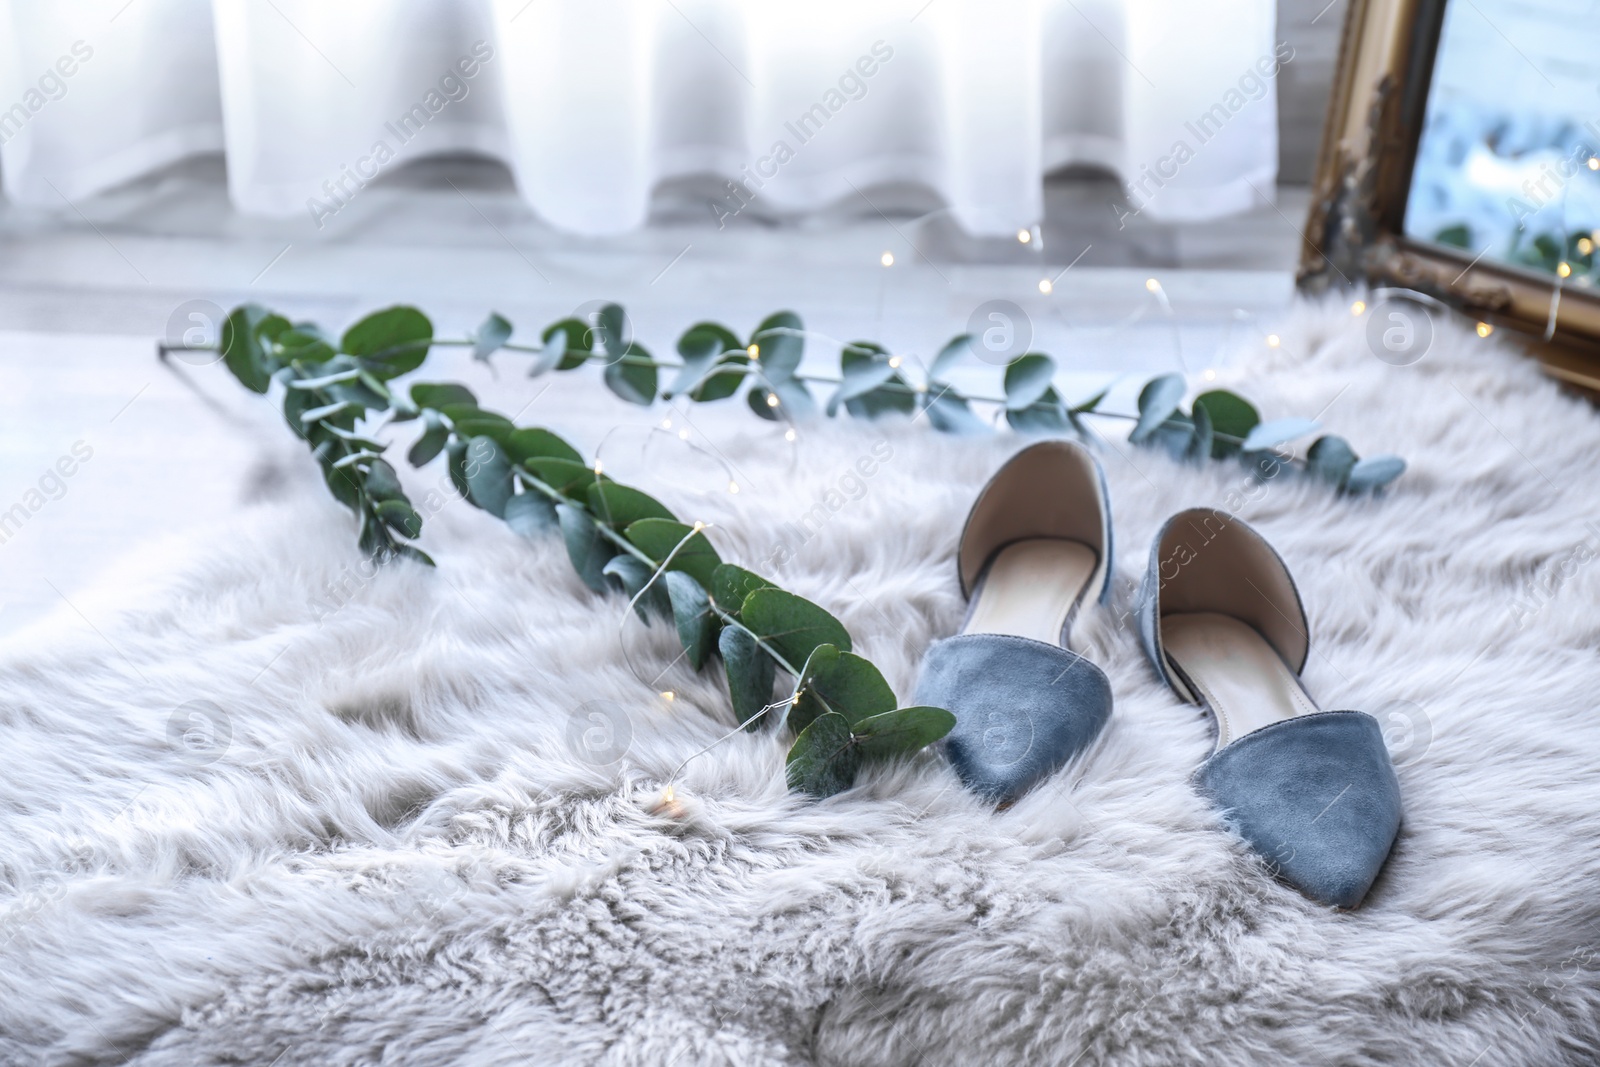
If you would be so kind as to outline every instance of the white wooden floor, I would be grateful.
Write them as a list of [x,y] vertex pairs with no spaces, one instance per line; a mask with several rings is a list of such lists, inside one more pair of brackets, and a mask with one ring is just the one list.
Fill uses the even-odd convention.
[[[26,521],[0,530],[0,635],[57,613],[63,625],[94,626],[93,587],[118,580],[115,561],[131,546],[214,523],[236,508],[254,459],[285,439],[265,403],[242,392],[220,367],[180,367],[185,378],[156,362],[153,342],[193,300],[226,308],[251,299],[338,329],[366,310],[404,301],[426,309],[441,335],[468,331],[492,308],[508,316],[525,337],[590,300],[621,301],[644,345],[661,352],[693,321],[715,317],[743,334],[773,309],[792,308],[822,334],[842,340],[874,338],[912,357],[930,357],[986,300],[1007,299],[1022,308],[1035,334],[1032,348],[1056,355],[1067,395],[1084,395],[1115,379],[1126,409],[1139,380],[1166,369],[1202,370],[1262,341],[1287,306],[1307,197],[1295,188],[1243,218],[1202,226],[1165,226],[1140,218],[1120,232],[1107,205],[1114,187],[1094,177],[1051,182],[1041,240],[976,241],[955,232],[941,216],[879,215],[859,204],[798,226],[745,221],[719,232],[688,189],[663,195],[654,225],[628,237],[591,242],[552,232],[523,208],[499,168],[460,159],[417,166],[365,191],[322,232],[305,219],[275,222],[241,218],[228,209],[217,161],[190,164],[129,188],[49,214],[0,208],[0,516],[21,503]],[[608,398],[595,371],[568,375],[527,415],[591,445],[616,423],[657,417]],[[535,385],[508,371],[496,379],[456,354],[430,361],[429,375],[465,380],[506,411]],[[998,370],[975,364],[964,384],[977,393],[998,390]],[[807,353],[816,368],[837,367],[835,351],[818,342]],[[1146,286],[1157,278],[1170,315]]]

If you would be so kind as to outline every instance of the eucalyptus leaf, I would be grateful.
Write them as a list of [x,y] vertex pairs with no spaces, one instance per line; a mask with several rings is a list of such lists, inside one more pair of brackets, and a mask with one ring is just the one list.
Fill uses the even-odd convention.
[[803,324],[798,314],[788,311],[781,311],[764,319],[750,340],[757,350],[756,358],[767,380],[774,385],[790,380],[798,368],[804,353]]
[[466,387],[453,383],[416,383],[411,386],[410,395],[412,402],[420,409],[430,409],[442,410],[452,408],[461,411],[478,408],[478,402],[474,394]]
[[[551,325],[542,334],[541,339],[548,349],[553,346],[560,351],[560,358],[556,365],[556,370],[563,371],[574,369],[585,362],[594,351],[593,330],[589,325],[575,318],[568,318]],[[557,334],[561,335],[560,340],[555,339]]]
[[842,714],[850,723],[894,709],[897,703],[894,693],[878,669],[869,660],[850,652],[839,652],[824,669],[816,673],[802,694],[800,702],[790,713],[790,722],[798,732],[821,714],[830,711]]
[[925,706],[914,706],[884,712],[864,718],[852,724],[851,729],[858,752],[863,760],[878,761],[914,753],[946,736],[956,723],[955,716],[945,709]]
[[774,587],[774,583],[754,573],[736,565],[723,563],[714,569],[710,587],[711,599],[720,611],[737,618],[748,595],[758,589]]
[[1313,420],[1300,417],[1287,417],[1260,423],[1249,431],[1241,447],[1245,451],[1261,451],[1273,449],[1280,445],[1309,434],[1319,428],[1319,424]]
[[[1186,384],[1183,376],[1176,374],[1166,374],[1153,379],[1145,384],[1138,397],[1139,419],[1129,438],[1130,442],[1137,444],[1144,443],[1177,410],[1186,390]],[[1214,411],[1213,425],[1217,424]]]
[[579,502],[586,502],[588,490],[600,477],[592,468],[580,462],[556,457],[536,457],[525,460],[522,465],[534,476],[551,488],[569,498]]
[[803,730],[792,746],[786,761],[786,777],[790,788],[820,799],[833,795],[853,785],[860,758],[852,742],[850,726],[842,715],[824,713]]
[[435,411],[429,410],[425,417],[425,430],[408,451],[408,461],[415,467],[421,467],[432,461],[443,449],[448,439],[450,431]]
[[962,435],[977,435],[989,432],[989,426],[972,411],[966,398],[952,388],[940,385],[932,392],[921,394],[922,410],[926,413],[931,425],[940,432]]
[[1111,387],[1107,386],[1084,401],[1070,407],[1071,412],[1079,414],[1094,412],[1109,393]]
[[595,328],[598,342],[608,356],[615,357],[631,349],[631,339],[628,335],[627,319],[623,308],[615,303],[607,303],[601,307],[597,315]]
[[[739,721],[752,729],[751,720],[772,703],[775,668],[774,660],[761,648],[753,636],[738,626],[727,626],[722,630],[718,642],[718,648],[724,663],[732,706]],[[771,722],[771,716],[767,716],[762,722]]]
[[219,347],[226,367],[243,386],[258,394],[266,393],[274,367],[269,365],[261,346],[256,328],[267,315],[266,310],[252,303],[234,309],[224,321],[219,338]]
[[1028,353],[1012,361],[1005,370],[1004,383],[1007,411],[1013,411],[1029,408],[1044,397],[1047,391],[1053,391],[1052,383],[1056,370],[1055,361],[1048,356],[1038,353]]
[[606,384],[615,394],[626,401],[643,406],[650,406],[655,400],[658,378],[657,367],[646,350],[639,345],[631,345],[622,356],[606,365],[603,376]]
[[1013,429],[1020,433],[1031,434],[1057,434],[1069,428],[1070,424],[1064,405],[1054,387],[1048,387],[1040,399],[1026,408],[1006,410],[1006,419]]
[[1351,469],[1344,487],[1346,492],[1354,494],[1379,490],[1397,479],[1406,469],[1406,462],[1398,456],[1386,454],[1359,460]]
[[[775,421],[786,418],[791,421],[799,421],[808,418],[816,412],[815,402],[805,385],[797,379],[789,379],[774,384],[771,389],[761,386],[753,387],[747,395],[747,402],[753,412],[766,420]],[[780,403],[774,404],[768,400],[768,396],[776,396]]]
[[558,521],[554,504],[540,492],[528,491],[511,497],[507,502],[503,517],[510,528],[518,535],[531,540],[543,536],[558,525]]
[[627,540],[660,564],[665,562],[669,570],[677,570],[688,574],[704,587],[712,586],[714,571],[722,563],[714,548],[702,533],[683,523],[663,518],[646,518],[631,523],[624,532]]
[[464,500],[470,497],[470,488],[467,480],[466,463],[467,440],[458,436],[452,436],[446,445],[447,467],[453,486]]
[[887,358],[864,347],[848,346],[841,352],[841,381],[836,391],[827,403],[826,412],[830,417],[835,415],[841,403],[866,394],[897,377],[895,369],[890,366]]
[[557,504],[556,509],[559,524],[570,559],[581,580],[593,591],[604,594],[608,590],[604,568],[617,550],[606,539],[588,514],[580,508],[569,504]]
[[368,315],[347,330],[340,342],[340,351],[362,358],[365,367],[378,377],[385,380],[416,369],[425,359],[433,337],[433,327],[428,317],[416,308],[405,306],[396,306]]
[[971,353],[972,334],[964,333],[955,336],[945,345],[935,357],[927,372],[931,380],[941,380],[955,366]]
[[678,571],[669,571],[663,578],[668,595],[673,619],[686,655],[692,667],[699,671],[716,647],[720,622],[712,609],[705,589],[688,574]]
[[841,623],[822,608],[796,595],[774,588],[757,589],[748,595],[739,616],[743,624],[776,649],[792,665],[803,664],[818,644],[832,644],[842,651],[850,651],[851,645],[850,636]]
[[[651,612],[670,618],[672,613],[665,585],[660,581],[650,582],[656,571],[638,558],[619,552],[603,567],[602,573],[617,580],[629,598],[640,597],[634,603],[634,610],[648,626]],[[638,596],[643,589],[644,596]]]
[[559,436],[545,429],[532,427],[513,430],[501,443],[514,464],[523,464],[534,458],[555,458],[581,464],[582,460],[580,453]]
[[511,323],[498,313],[491,312],[484,322],[479,326],[473,337],[473,359],[480,361],[486,361],[508,341],[513,331]]
[[736,392],[750,372],[750,359],[743,349],[724,353],[716,363],[717,370],[702,383],[691,390],[690,397],[697,402],[712,402],[730,397]]
[[1195,403],[1192,418],[1193,426],[1192,435],[1185,451],[1185,458],[1198,463],[1203,463],[1212,457],[1214,432],[1208,408],[1204,404]]
[[422,520],[409,503],[403,500],[390,499],[380,501],[375,508],[376,514],[389,527],[400,532],[406,537],[413,538],[420,536],[422,525]]
[[595,517],[620,531],[640,519],[653,518],[675,520],[675,516],[663,504],[641,491],[609,481],[598,481],[587,489],[587,497],[590,511]]
[[[661,394],[667,399],[676,394],[688,391],[700,385],[710,369],[718,363],[726,352],[736,352],[743,357],[744,350],[737,337],[723,325],[710,322],[701,322],[692,326],[681,335],[677,343],[677,349],[682,365],[673,383]],[[737,378],[733,385],[737,389]]]
[[364,489],[369,496],[378,501],[406,500],[404,490],[393,467],[382,459],[373,459],[368,466],[364,482]]
[[510,461],[498,443],[490,437],[477,436],[470,438],[465,456],[465,466],[470,501],[494,516],[503,518],[507,504],[513,493],[513,481]]
[[1261,421],[1257,409],[1247,400],[1228,390],[1214,390],[1199,394],[1194,405],[1205,408],[1213,427],[1214,439],[1212,454],[1214,458],[1222,458],[1240,451],[1241,443]]
[[1345,439],[1334,435],[1319,437],[1310,447],[1307,454],[1307,472],[1324,480],[1337,488],[1343,488],[1358,459],[1357,455]]

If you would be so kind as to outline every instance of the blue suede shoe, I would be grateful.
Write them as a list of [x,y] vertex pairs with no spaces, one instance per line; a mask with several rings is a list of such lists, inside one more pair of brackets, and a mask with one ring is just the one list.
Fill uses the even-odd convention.
[[1360,905],[1391,850],[1402,817],[1398,782],[1376,719],[1356,711],[1321,712],[1299,681],[1309,650],[1308,628],[1299,595],[1284,563],[1261,536],[1243,521],[1216,510],[1193,509],[1170,517],[1155,541],[1138,603],[1139,636],[1154,667],[1177,694],[1215,717],[1217,749],[1196,772],[1197,787],[1224,812],[1224,818],[1289,883],[1314,900],[1344,909]]
[[966,786],[999,803],[1008,804],[1088,745],[1104,726],[1113,708],[1109,681],[1099,668],[1066,647],[1071,625],[1081,601],[1091,593],[1104,601],[1108,591],[1112,550],[1109,508],[1103,473],[1089,451],[1072,442],[1053,440],[1032,445],[1013,456],[980,492],[963,530],[957,555],[959,584],[971,603],[960,635],[934,644],[925,655],[914,703],[947,708],[958,720],[943,744],[950,762]]

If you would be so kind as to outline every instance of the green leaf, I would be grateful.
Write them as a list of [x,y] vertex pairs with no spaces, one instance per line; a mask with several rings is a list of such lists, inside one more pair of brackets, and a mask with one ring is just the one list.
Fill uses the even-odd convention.
[[1314,432],[1320,425],[1313,420],[1300,417],[1287,417],[1261,423],[1250,430],[1241,447],[1246,452],[1270,450],[1279,445]]
[[603,374],[606,385],[618,396],[627,402],[649,407],[655,400],[658,377],[657,365],[653,362],[635,362],[651,360],[650,354],[643,347],[631,344],[625,354],[605,367]]
[[1344,486],[1358,458],[1346,440],[1339,436],[1327,435],[1318,439],[1310,446],[1307,456],[1307,471],[1340,489]]
[[860,757],[852,743],[850,727],[842,715],[826,714],[819,717],[802,731],[791,748],[786,761],[786,778],[791,789],[819,798],[825,798],[850,787],[854,781]]
[[802,664],[819,644],[832,644],[844,652],[851,649],[850,636],[841,623],[822,608],[796,595],[774,588],[764,588],[748,594],[740,613],[741,622],[772,646],[791,664]]
[[306,410],[300,415],[303,425],[333,419],[345,415],[345,429],[353,425],[355,417],[364,410],[357,404],[347,401],[339,401]]
[[754,573],[736,565],[723,563],[714,569],[710,589],[712,602],[722,611],[737,618],[748,595],[758,589],[775,587],[772,582]]
[[277,338],[284,332],[292,328],[291,323],[283,316],[273,313],[269,313],[262,318],[255,328],[255,335],[264,344],[275,343]]
[[458,436],[453,436],[446,445],[447,467],[453,486],[464,500],[471,496],[466,471],[466,460],[467,440]]
[[1406,469],[1406,462],[1398,456],[1387,454],[1360,460],[1351,468],[1344,487],[1346,492],[1354,494],[1379,490],[1398,478]]
[[429,567],[436,566],[435,562],[426,553],[412,545],[398,543],[393,546],[393,553],[396,557],[410,560]]
[[[773,659],[761,649],[752,635],[737,626],[727,626],[722,631],[718,641],[718,647],[725,666],[731,702],[736,716],[741,723],[747,724],[772,702],[775,667]],[[764,721],[772,721],[769,715]]]
[[[794,680],[794,692],[803,697],[805,690],[819,674],[826,674],[836,663],[840,655],[839,651],[834,645],[825,643],[815,647],[806,658],[798,676]],[[797,734],[804,725],[795,725],[794,729]],[[807,725],[814,716],[806,720]],[[791,713],[791,724],[794,721]]]
[[724,354],[717,363],[718,370],[690,392],[691,399],[697,402],[712,402],[730,397],[736,392],[749,373],[750,359],[744,349]]
[[604,568],[616,551],[614,547],[602,534],[589,515],[580,508],[567,504],[558,504],[556,508],[559,523],[570,559],[579,576],[588,587],[596,592],[605,593],[608,589]]
[[470,501],[496,517],[504,517],[506,506],[513,493],[512,471],[510,461],[498,443],[491,438],[483,436],[474,436],[469,441],[465,456],[465,466]]
[[[582,365],[593,352],[593,342],[591,328],[581,320],[570,318],[554,323],[543,332],[542,339],[548,350],[553,344],[562,354],[556,366],[559,371],[570,370]],[[555,340],[557,333],[563,335],[560,341]]]
[[272,342],[280,348],[279,358],[284,362],[294,362],[320,364],[333,359],[337,353],[331,343],[319,334],[306,329],[290,328],[279,333]]
[[[663,578],[668,595],[673,619],[690,665],[697,671],[702,667],[717,644],[720,621],[712,610],[705,589],[689,575],[678,571],[669,571]],[[768,691],[770,695],[771,679],[768,678]]]
[[[826,412],[831,417],[835,415],[841,403],[870,393],[885,383],[898,378],[895,369],[889,365],[887,356],[866,343],[858,343],[844,347],[841,353],[841,381],[837,390],[827,403]],[[913,398],[905,396],[908,401]]]
[[581,464],[583,458],[571,445],[557,435],[545,429],[529,427],[515,430],[501,443],[514,463],[523,464],[534,458],[558,458]]
[[453,383],[415,383],[410,390],[410,396],[414,404],[420,409],[430,409],[442,410],[452,408],[464,411],[468,409],[476,409],[478,405],[475,395],[466,387]]
[[376,376],[384,380],[415,370],[425,359],[433,337],[433,328],[429,319],[414,307],[396,306],[371,314],[348,329],[339,343],[341,351],[362,358],[365,366]]
[[781,311],[763,320],[750,342],[757,346],[757,360],[768,381],[775,385],[791,380],[802,359],[804,350],[803,323],[798,315],[789,311]]
[[[737,337],[723,325],[710,322],[701,322],[692,326],[681,335],[677,343],[677,351],[682,361],[682,365],[672,385],[661,394],[666,398],[696,388],[702,377],[720,360],[724,353],[735,352],[743,357],[744,351]],[[733,385],[737,388],[737,377]]]
[[940,385],[935,392],[922,394],[921,403],[931,425],[940,432],[964,435],[986,434],[990,428],[971,409],[966,398],[952,388]]
[[704,534],[683,523],[663,518],[646,518],[634,522],[625,528],[624,534],[629,541],[659,564],[672,557],[667,569],[686,572],[705,588],[711,587],[715,570],[722,562]]
[[796,731],[801,730],[820,714],[831,711],[841,714],[851,723],[895,708],[897,703],[894,693],[877,668],[869,660],[850,652],[838,654],[809,684],[798,705],[790,712],[790,721]]
[[257,334],[257,328],[268,313],[258,305],[247,304],[234,309],[223,323],[219,343],[225,366],[246,389],[261,394],[266,393],[271,379],[272,367],[268,365]]
[[667,618],[672,616],[666,588],[661,581],[650,582],[656,570],[634,557],[620,552],[608,562],[602,570],[605,575],[616,578],[630,598],[636,597],[648,584],[648,591],[633,604],[636,612],[648,626],[651,611]]
[[1053,387],[1047,387],[1041,398],[1029,407],[1018,409],[1007,409],[1006,414],[1007,421],[1018,433],[1039,434],[1056,434],[1065,430],[1071,425],[1064,406],[1059,395]]
[[523,466],[536,477],[550,487],[568,498],[586,503],[588,490],[599,478],[592,468],[580,462],[558,458],[535,457],[524,461]]
[[661,503],[643,492],[611,481],[598,481],[588,488],[587,497],[591,514],[619,531],[642,519],[653,518],[675,520],[675,516]]
[[1228,390],[1214,390],[1200,394],[1195,401],[1195,405],[1204,407],[1210,419],[1214,435],[1225,435],[1239,440],[1227,440],[1219,436],[1214,437],[1212,452],[1213,458],[1222,458],[1240,451],[1241,443],[1261,421],[1258,411],[1248,400]]
[[914,706],[885,712],[867,717],[852,724],[851,729],[860,757],[864,760],[877,761],[914,753],[945,736],[955,726],[955,716],[945,709],[925,706]]
[[353,469],[328,466],[325,470],[325,480],[334,498],[358,514],[361,514],[361,498],[362,486],[359,473]]
[[406,500],[404,490],[393,467],[382,459],[373,459],[368,466],[364,484],[367,494],[375,500]]
[[432,461],[443,449],[448,439],[450,431],[435,411],[429,410],[425,417],[425,430],[408,451],[408,460],[415,467],[421,467]]
[[[1185,379],[1179,374],[1166,374],[1153,379],[1142,388],[1138,401],[1140,417],[1129,438],[1130,442],[1137,444],[1144,442],[1176,411],[1186,389]],[[1217,425],[1216,411],[1211,411],[1213,426]]]
[[543,494],[535,491],[527,491],[512,497],[507,503],[503,517],[510,528],[517,534],[530,540],[541,536],[558,524],[555,506]]
[[955,336],[943,347],[933,360],[928,372],[930,380],[941,380],[944,375],[971,352],[972,334],[963,333]]
[[511,323],[498,313],[491,312],[474,334],[473,359],[480,361],[487,361],[490,355],[501,348],[509,339],[513,331]]
[[603,347],[608,356],[616,356],[632,348],[631,340],[627,335],[627,321],[624,309],[616,303],[607,303],[599,309],[595,330],[597,343]]
[[1047,391],[1053,391],[1052,383],[1056,370],[1055,361],[1045,354],[1029,353],[1016,358],[1006,368],[1004,382],[1007,410],[1021,410],[1030,407],[1043,398]]
[[1193,409],[1193,431],[1184,453],[1184,458],[1199,463],[1211,459],[1214,445],[1214,431],[1209,412],[1205,405],[1196,403]]
[[[754,413],[770,422],[786,418],[791,421],[803,420],[815,413],[815,402],[804,383],[796,379],[789,379],[776,384],[770,392],[766,387],[754,386],[747,394],[747,403]],[[779,406],[768,402],[768,395],[775,395],[779,401]]]
[[421,535],[422,520],[409,503],[403,500],[390,499],[379,502],[375,509],[379,519],[392,529],[397,530],[407,537],[415,538]]
[[510,420],[499,414],[474,408],[467,409],[454,405],[444,408],[444,413],[451,421],[456,434],[465,437],[482,436],[494,439],[497,443],[508,441],[515,428]]
[[1094,412],[1110,392],[1110,385],[1076,405],[1072,405],[1069,410],[1073,413],[1080,414]]

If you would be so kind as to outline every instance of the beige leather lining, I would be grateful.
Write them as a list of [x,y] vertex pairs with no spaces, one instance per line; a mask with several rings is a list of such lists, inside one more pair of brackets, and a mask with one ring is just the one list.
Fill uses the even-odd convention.
[[1095,572],[1099,556],[1091,547],[1076,541],[1052,538],[1020,540],[1001,549],[988,566],[963,632],[1012,634],[1053,644],[1065,641],[1063,630]]
[[1197,509],[1178,516],[1162,537],[1158,560],[1163,645],[1167,642],[1171,615],[1206,612],[1230,616],[1253,627],[1295,672],[1303,669],[1308,650],[1305,618],[1298,595],[1284,565],[1263,539],[1225,513]]
[[1082,447],[1066,441],[1046,441],[1027,447],[1011,458],[991,480],[975,502],[962,535],[957,559],[962,592],[970,594],[983,567],[996,552],[1009,543],[1041,538],[1062,539],[1087,545],[1099,561],[1105,558],[1104,514],[1095,462]]
[[1255,628],[1226,614],[1208,613],[1166,614],[1162,620],[1164,650],[1169,662],[1214,713],[1218,729],[1217,748],[1266,725],[1319,710],[1294,673]]

